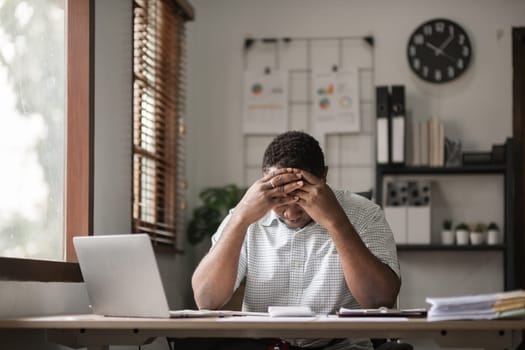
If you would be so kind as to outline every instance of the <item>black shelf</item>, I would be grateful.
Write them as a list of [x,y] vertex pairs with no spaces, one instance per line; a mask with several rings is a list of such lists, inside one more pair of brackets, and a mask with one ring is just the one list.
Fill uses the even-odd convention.
[[377,172],[383,175],[443,175],[463,175],[474,174],[478,175],[483,174],[504,174],[507,170],[506,164],[502,163],[497,163],[493,164],[472,164],[455,167],[411,167],[405,166],[383,165],[377,165]]
[[477,246],[467,245],[463,246],[453,245],[427,244],[429,245],[397,245],[398,251],[413,252],[421,251],[428,252],[438,252],[449,251],[468,252],[499,251],[503,253],[504,269],[504,282],[505,290],[512,290],[516,288],[514,277],[515,273],[514,254],[514,222],[513,217],[514,207],[513,199],[514,183],[513,162],[512,139],[510,138],[505,141],[505,161],[501,163],[479,164],[468,164],[456,167],[431,167],[427,166],[421,167],[403,166],[405,165],[381,164],[376,166],[375,200],[381,207],[383,203],[383,181],[385,176],[417,176],[426,175],[431,176],[496,175],[502,175],[504,180],[504,223],[502,232],[505,232],[505,243],[497,245],[481,245]]
[[442,245],[438,244],[422,245],[416,245],[405,244],[401,245],[397,245],[397,251],[440,251],[438,252],[446,251],[504,251],[506,248],[506,246],[502,244],[494,245],[485,245],[487,244],[479,245]]

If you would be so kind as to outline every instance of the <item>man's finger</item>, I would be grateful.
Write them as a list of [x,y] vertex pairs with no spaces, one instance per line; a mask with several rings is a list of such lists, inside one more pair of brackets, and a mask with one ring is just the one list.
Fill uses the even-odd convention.
[[281,168],[266,174],[262,177],[261,181],[265,182],[278,175],[283,174],[290,172],[291,169],[289,168]]
[[317,177],[309,172],[305,171],[301,171],[300,173],[305,180],[310,184],[315,185],[321,183],[323,180]]

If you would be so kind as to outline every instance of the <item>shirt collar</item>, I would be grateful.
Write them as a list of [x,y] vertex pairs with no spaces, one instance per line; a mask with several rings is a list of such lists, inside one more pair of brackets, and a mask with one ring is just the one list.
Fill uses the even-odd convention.
[[270,210],[260,221],[261,225],[266,226],[270,226],[275,222],[273,221],[278,221],[279,219],[278,217],[273,210]]

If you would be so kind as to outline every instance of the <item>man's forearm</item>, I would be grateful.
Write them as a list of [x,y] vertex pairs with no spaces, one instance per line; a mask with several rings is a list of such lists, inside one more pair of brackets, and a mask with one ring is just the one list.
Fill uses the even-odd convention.
[[347,224],[334,227],[330,230],[340,258],[347,285],[353,295],[362,307],[369,308],[384,306],[390,307],[394,305],[400,286],[400,281],[398,277],[392,270],[369,251],[348,219]]
[[224,305],[231,297],[234,291],[233,289],[237,275],[240,252],[248,226],[240,221],[234,214],[224,229],[220,239],[203,259],[195,271],[192,278],[192,284],[195,300],[199,308],[212,309],[217,309]]

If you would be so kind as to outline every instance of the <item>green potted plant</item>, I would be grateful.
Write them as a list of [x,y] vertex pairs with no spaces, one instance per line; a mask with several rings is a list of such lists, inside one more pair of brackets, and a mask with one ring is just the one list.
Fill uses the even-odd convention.
[[469,228],[467,224],[463,222],[462,222],[457,225],[455,229],[456,243],[459,245],[468,245],[469,241]]
[[235,207],[244,194],[247,189],[241,188],[234,184],[231,184],[223,186],[206,188],[200,192],[199,197],[202,201],[202,205],[197,207],[193,210],[192,216],[188,224],[186,233],[188,242],[193,245],[197,244],[207,237],[215,233],[221,222],[228,213],[229,209]]
[[452,229],[452,220],[446,218],[443,222],[443,226],[441,234],[441,240],[442,244],[447,245],[453,245],[455,241],[455,235]]

